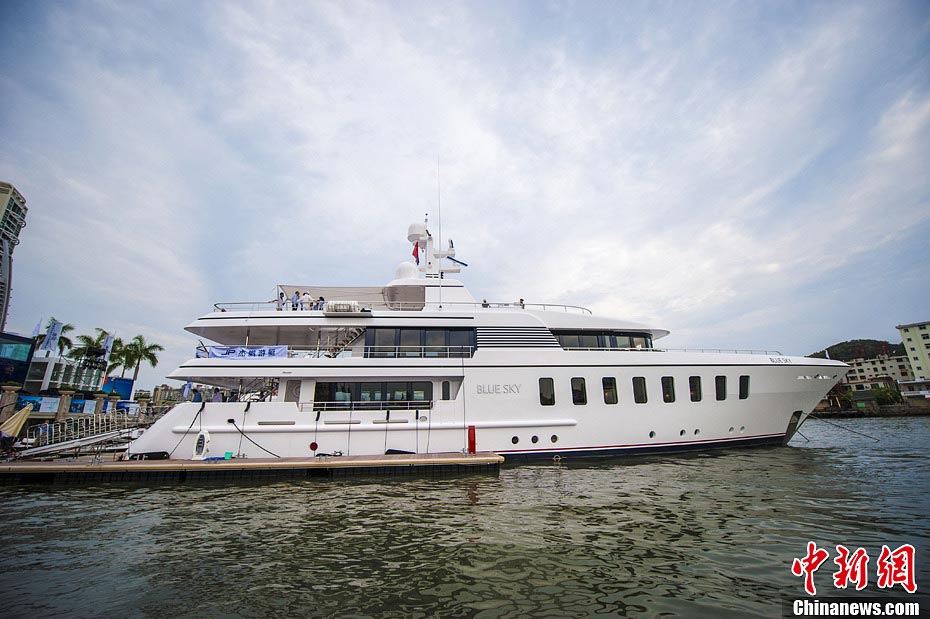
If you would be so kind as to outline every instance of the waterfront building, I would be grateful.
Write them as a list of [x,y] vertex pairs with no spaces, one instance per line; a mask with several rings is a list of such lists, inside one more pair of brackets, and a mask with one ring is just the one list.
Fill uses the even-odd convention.
[[916,379],[907,381],[898,381],[898,387],[902,396],[911,400],[921,398],[930,400],[930,380],[926,379]]
[[46,390],[63,386],[72,386],[82,391],[98,391],[106,377],[105,368],[88,364],[82,360],[76,360],[61,356],[33,357],[24,384],[24,391],[28,393],[37,394]]
[[855,359],[846,363],[851,367],[844,380],[848,384],[855,384],[873,382],[880,378],[887,377],[898,382],[914,378],[907,355],[896,356],[880,355],[873,359]]
[[930,322],[924,322],[905,324],[896,326],[901,336],[911,367],[914,379],[930,380]]
[[152,405],[160,405],[180,402],[186,400],[183,396],[183,386],[179,387],[170,386],[166,384],[162,384],[153,388],[152,393]]
[[5,330],[11,291],[12,279],[12,254],[15,247],[19,242],[19,234],[24,226],[27,212],[26,200],[12,184],[0,181],[0,331]]

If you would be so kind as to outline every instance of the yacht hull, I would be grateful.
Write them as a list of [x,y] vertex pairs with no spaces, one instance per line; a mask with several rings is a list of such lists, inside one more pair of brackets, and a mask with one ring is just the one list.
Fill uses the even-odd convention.
[[[834,361],[794,357],[654,351],[600,352],[549,350],[532,353],[533,364],[527,364],[527,351],[480,350],[470,359],[323,359],[293,360],[268,366],[239,366],[244,376],[284,376],[302,383],[295,402],[180,403],[129,446],[130,456],[192,458],[199,431],[209,431],[211,456],[260,457],[303,457],[322,454],[375,455],[390,452],[429,453],[460,452],[469,450],[494,451],[512,459],[630,455],[784,444],[828,390],[842,378],[848,366]],[[323,403],[313,400],[318,382],[395,380],[430,381],[436,398],[414,410],[386,403],[357,402]],[[552,404],[541,393],[549,379],[553,388]],[[198,374],[209,377],[210,367],[200,367]],[[474,443],[469,442],[469,429],[473,427]]]

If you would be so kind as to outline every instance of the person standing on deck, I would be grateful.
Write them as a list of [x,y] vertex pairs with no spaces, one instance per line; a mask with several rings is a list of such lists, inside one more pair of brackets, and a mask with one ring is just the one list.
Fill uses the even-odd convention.
[[295,311],[299,310],[300,298],[299,293],[296,289],[291,297],[292,310]]

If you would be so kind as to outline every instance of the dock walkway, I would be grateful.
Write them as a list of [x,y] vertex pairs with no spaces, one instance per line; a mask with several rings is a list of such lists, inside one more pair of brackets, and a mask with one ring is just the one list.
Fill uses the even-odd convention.
[[152,483],[183,483],[220,480],[225,481],[279,479],[305,479],[323,477],[410,476],[440,476],[485,473],[497,473],[504,457],[487,451],[475,454],[450,453],[436,454],[396,454],[377,456],[323,456],[312,458],[256,458],[206,461],[183,460],[99,461],[11,462],[0,464],[0,485],[29,484],[70,484],[119,482]]

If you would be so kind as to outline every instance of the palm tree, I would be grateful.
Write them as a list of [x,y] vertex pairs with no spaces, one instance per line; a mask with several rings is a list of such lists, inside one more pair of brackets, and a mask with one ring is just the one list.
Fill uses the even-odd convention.
[[114,340],[110,356],[110,363],[107,368],[107,373],[108,375],[115,371],[119,367],[123,366],[123,369],[121,377],[124,377],[126,369],[124,365],[125,347],[121,338],[117,337]]
[[[57,345],[60,355],[64,354],[64,350],[70,350],[73,346],[73,341],[64,334],[74,330],[74,325],[70,324],[63,324],[61,330]],[[45,328],[46,332],[37,336],[36,337],[36,348],[40,347],[53,323],[57,320],[51,316]]]
[[144,361],[154,368],[158,362],[157,353],[165,350],[161,345],[153,343],[147,343],[142,335],[137,335],[128,343],[122,346],[122,364],[124,368],[134,365],[133,384],[137,380],[141,364]]
[[75,337],[79,345],[70,350],[68,356],[75,359],[79,359],[89,355],[93,355],[103,348],[104,342],[108,334],[106,331],[100,328],[95,328],[97,335],[94,337],[82,334]]

